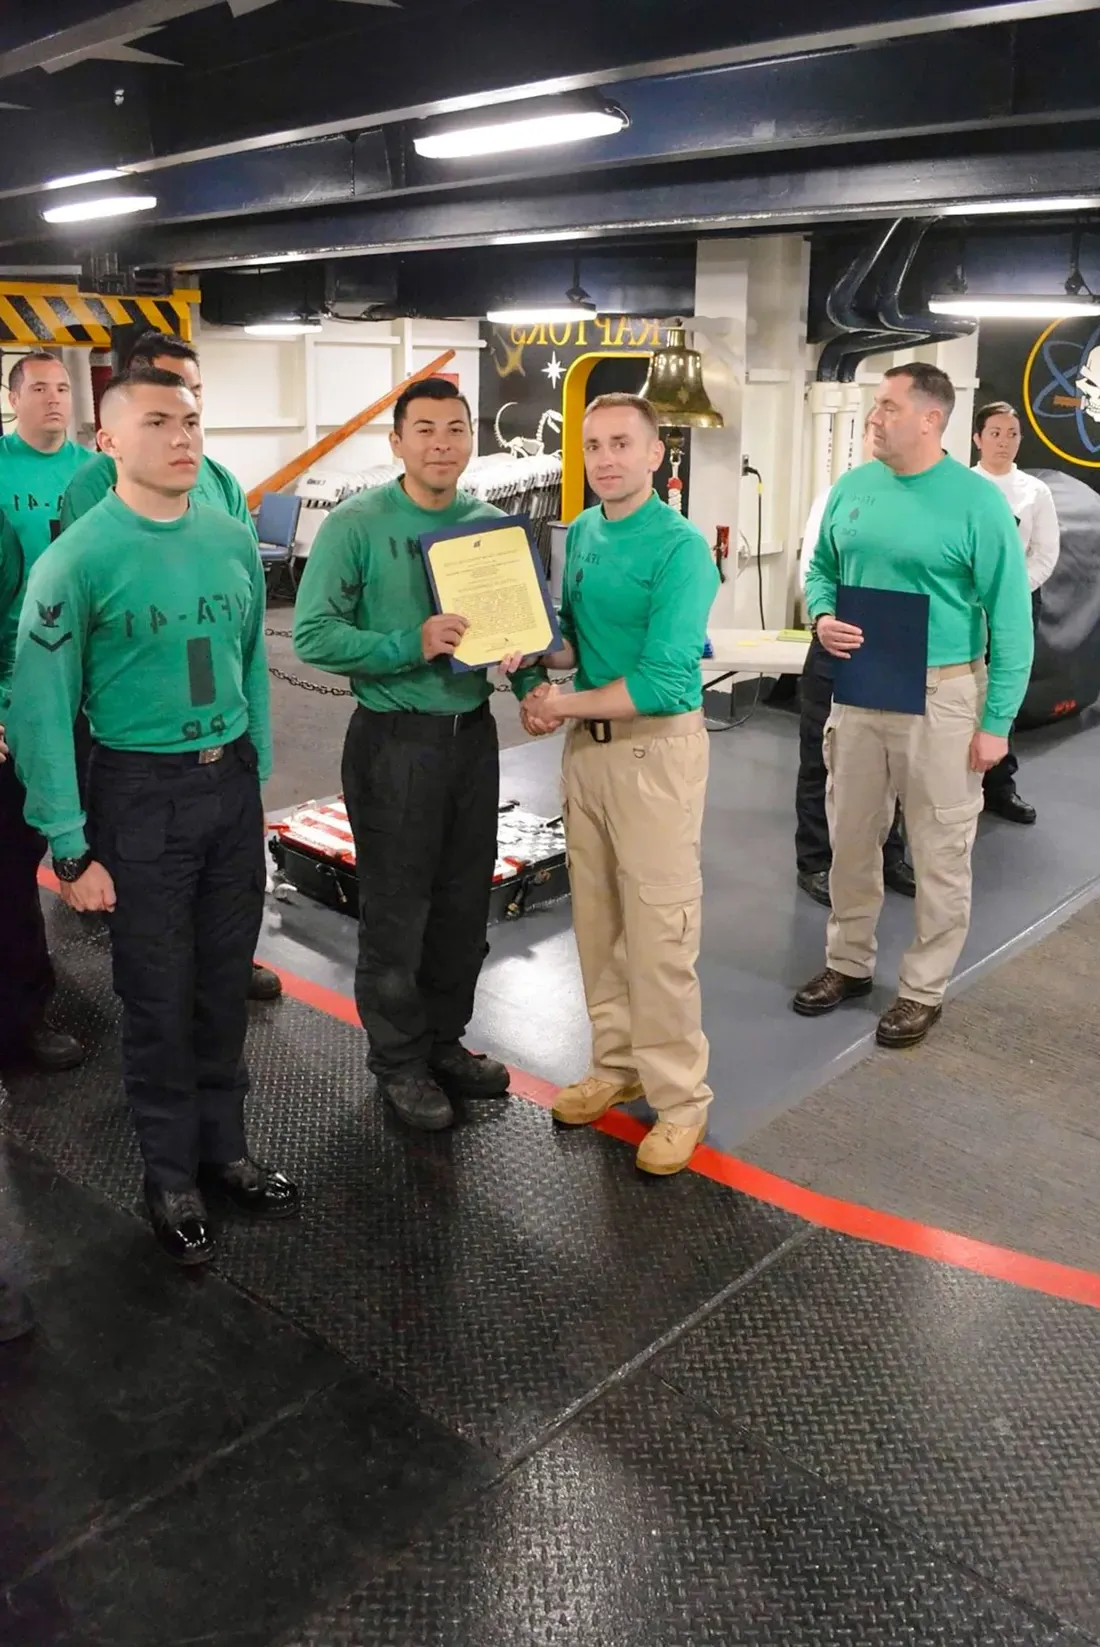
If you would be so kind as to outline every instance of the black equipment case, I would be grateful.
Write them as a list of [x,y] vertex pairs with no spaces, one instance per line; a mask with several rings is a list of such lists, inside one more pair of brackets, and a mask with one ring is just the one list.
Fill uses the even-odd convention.
[[[352,917],[358,917],[358,892],[354,843],[342,795],[330,800],[307,802],[274,826],[268,846],[281,880],[303,894]],[[497,855],[490,906],[490,922],[515,919],[529,909],[546,905],[569,895],[565,840],[562,818],[546,819],[525,811],[514,802],[506,802],[499,809]]]

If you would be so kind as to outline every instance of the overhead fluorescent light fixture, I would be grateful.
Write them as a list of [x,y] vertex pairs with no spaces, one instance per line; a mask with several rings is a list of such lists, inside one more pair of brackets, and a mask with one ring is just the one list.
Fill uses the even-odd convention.
[[52,179],[41,185],[45,191],[52,191],[113,180],[125,174],[120,168],[108,168]]
[[150,195],[121,195],[100,197],[47,208],[41,214],[46,222],[54,224],[78,223],[109,219],[154,209],[157,204],[157,197]]
[[1100,301],[1063,295],[1035,296],[1029,295],[953,294],[934,296],[927,305],[934,314],[981,319],[1056,319],[1100,314]]
[[489,244],[497,246],[566,242],[593,237],[596,231],[591,229],[518,232],[490,237]]
[[950,205],[940,208],[942,216],[965,216],[1069,212],[1100,208],[1100,197],[1051,197],[1047,198],[1019,199],[1000,201],[985,201]]
[[413,147],[421,157],[433,159],[461,159],[559,146],[614,135],[629,127],[629,116],[616,104],[580,93],[557,97],[545,97],[439,117],[413,137]]
[[243,328],[247,336],[271,339],[285,339],[320,332],[322,328],[321,320],[299,320],[295,321],[266,322],[249,324]]
[[592,302],[583,302],[575,304],[529,305],[488,311],[486,318],[491,323],[510,325],[566,324],[594,318],[599,311]]

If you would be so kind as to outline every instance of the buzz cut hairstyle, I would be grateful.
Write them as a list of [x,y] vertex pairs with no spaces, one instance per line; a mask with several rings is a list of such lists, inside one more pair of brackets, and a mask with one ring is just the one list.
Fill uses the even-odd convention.
[[905,376],[911,379],[914,391],[935,403],[942,410],[944,426],[949,420],[956,403],[955,389],[948,374],[938,367],[926,362],[912,362],[890,368],[883,374],[887,380]]
[[426,399],[438,402],[456,401],[464,408],[468,425],[473,426],[472,412],[469,402],[456,385],[446,379],[430,377],[411,383],[399,397],[394,406],[393,426],[395,433],[400,435],[408,414],[409,405],[416,400]]
[[139,337],[127,356],[127,368],[149,364],[159,358],[170,358],[191,361],[198,365],[199,358],[196,348],[175,334],[151,330]]
[[650,402],[642,395],[623,392],[609,392],[596,397],[587,406],[584,415],[586,419],[595,412],[607,409],[632,409],[637,412],[649,429],[654,439],[660,439],[660,425],[656,414]]
[[981,407],[975,415],[975,433],[981,436],[987,424],[992,418],[1000,416],[1013,417],[1019,421],[1020,415],[1017,409],[1007,401],[994,401]]
[[112,377],[105,386],[100,401],[100,419],[102,423],[104,410],[116,395],[143,386],[171,389],[177,391],[187,388],[179,375],[161,368],[144,365],[138,365]]
[[59,355],[39,348],[18,358],[11,368],[8,385],[11,392],[19,392],[22,387],[27,366],[37,362],[64,364]]

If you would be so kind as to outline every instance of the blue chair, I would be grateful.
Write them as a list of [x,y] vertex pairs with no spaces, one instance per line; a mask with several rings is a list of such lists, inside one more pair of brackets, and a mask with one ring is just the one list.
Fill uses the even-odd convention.
[[269,580],[269,589],[273,593],[280,571],[289,576],[293,588],[292,565],[293,550],[301,508],[301,499],[297,496],[278,493],[264,493],[256,520],[260,557]]

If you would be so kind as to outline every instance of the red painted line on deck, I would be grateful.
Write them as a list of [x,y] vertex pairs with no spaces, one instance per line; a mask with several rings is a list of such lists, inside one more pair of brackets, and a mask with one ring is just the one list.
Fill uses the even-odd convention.
[[[1083,1305],[1100,1308],[1100,1274],[1032,1256],[820,1193],[704,1144],[696,1150],[689,1170],[759,1201],[773,1205],[819,1227],[963,1269]],[[354,1027],[360,1023],[353,999],[277,966],[272,968],[281,979],[286,995]],[[520,1069],[511,1069],[513,1095],[551,1109],[558,1087]],[[646,1134],[646,1124],[617,1109],[603,1118],[597,1129],[635,1147]],[[59,884],[51,871],[39,869],[39,884],[56,893]]]
[[[1100,1309],[1100,1274],[1038,1258],[816,1192],[705,1144],[696,1150],[689,1170],[759,1201],[773,1205],[820,1227],[1068,1300]],[[339,993],[313,984],[277,968],[287,993],[348,1023],[359,1024],[353,1001]],[[512,1094],[550,1109],[559,1089],[551,1083],[512,1067]],[[612,1111],[598,1123],[598,1129],[635,1147],[646,1134],[646,1125],[623,1111]]]

